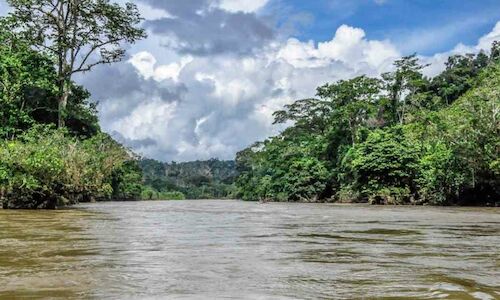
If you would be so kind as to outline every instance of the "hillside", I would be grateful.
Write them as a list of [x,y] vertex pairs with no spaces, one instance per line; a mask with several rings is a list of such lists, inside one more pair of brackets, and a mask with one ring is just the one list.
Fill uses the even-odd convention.
[[234,161],[222,161],[215,159],[204,161],[162,163],[158,161],[149,159],[145,159],[138,162],[143,171],[145,185],[150,188],[149,192],[158,193],[164,193],[179,192],[183,194],[185,198],[192,199],[200,199],[225,198],[232,197],[234,190],[233,182],[237,174]]

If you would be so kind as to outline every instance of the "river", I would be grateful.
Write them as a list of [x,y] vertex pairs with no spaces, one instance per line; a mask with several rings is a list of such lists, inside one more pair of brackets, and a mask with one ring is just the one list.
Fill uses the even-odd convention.
[[124,202],[88,204],[57,211],[0,211],[0,299],[49,297],[95,299],[350,299],[356,298],[459,299],[500,299],[500,209],[492,208],[383,207],[347,205],[274,203],[264,204],[235,201],[206,201]]

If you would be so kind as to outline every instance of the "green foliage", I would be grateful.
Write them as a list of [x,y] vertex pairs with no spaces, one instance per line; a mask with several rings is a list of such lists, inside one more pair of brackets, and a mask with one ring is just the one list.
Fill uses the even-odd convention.
[[360,192],[360,197],[367,199],[373,203],[396,204],[406,204],[414,202],[413,195],[415,190],[414,181],[418,171],[418,153],[415,146],[410,141],[405,138],[403,131],[401,127],[396,127],[385,130],[379,129],[371,132],[368,137],[363,143],[353,146],[346,155],[342,163],[342,168],[346,171],[343,175],[347,179],[351,187]]
[[55,73],[52,66],[52,62],[45,57],[30,49],[29,45],[23,42],[9,31],[12,30],[5,19],[0,19],[0,133],[0,138],[13,138],[20,132],[30,127],[34,122],[32,112],[38,108],[37,98],[42,95],[50,94],[54,90],[53,82],[55,82]]
[[381,204],[483,204],[498,205],[500,197],[500,117],[500,78],[499,43],[494,43],[490,57],[483,52],[476,55],[451,56],[444,71],[433,79],[426,78],[421,71],[426,67],[420,64],[415,54],[395,61],[395,71],[382,75],[382,81],[363,76],[318,87],[317,98],[299,100],[274,114],[276,123],[293,124],[277,136],[256,144],[238,153],[236,161],[239,175],[236,181],[239,196],[245,200],[367,202]]
[[448,197],[458,192],[465,179],[463,175],[457,172],[451,172],[457,167],[453,151],[447,145],[440,141],[433,143],[426,143],[419,161],[419,177],[415,181],[419,189],[420,202],[434,204],[447,204]]
[[395,71],[389,73],[381,74],[385,84],[385,93],[388,101],[387,106],[390,113],[385,122],[392,125],[397,124],[405,124],[413,111],[421,109],[427,108],[428,104],[425,100],[425,91],[428,85],[428,79],[424,77],[421,72],[426,66],[420,64],[415,54],[401,58],[401,59],[394,61]]
[[44,136],[45,132],[38,131],[34,134],[28,133],[24,138],[25,142],[21,141],[5,141],[0,145],[1,159],[0,164],[3,175],[0,179],[2,194],[5,198],[3,202],[4,207],[15,206],[30,208],[46,207],[48,208],[53,207],[57,204],[56,190],[61,188],[55,184],[64,174],[64,168],[63,151],[60,147],[61,135],[57,134],[51,135],[49,139],[35,140],[35,135]]
[[481,69],[488,65],[489,59],[487,55],[483,52],[480,52],[477,56],[471,55],[454,55],[448,58],[445,71],[433,78],[429,88],[436,96],[440,97],[443,104],[450,104],[455,101],[473,86],[475,80]]
[[239,174],[237,185],[239,187],[238,196],[245,200],[307,201],[320,199],[329,184],[331,175],[328,171],[325,162],[315,157],[324,152],[327,146],[324,139],[320,136],[302,135],[295,131],[293,135],[279,136],[240,152],[237,155],[236,161]]
[[178,191],[166,192],[160,192],[157,190],[149,186],[145,186],[143,190],[142,189],[141,198],[143,200],[185,200],[186,198],[184,194]]
[[111,176],[111,184],[113,191],[112,195],[112,199],[117,200],[140,200],[144,188],[142,182],[142,171],[139,166],[137,161],[133,160],[129,160],[124,162],[120,167],[114,169]]
[[[12,139],[35,124],[57,124],[57,75],[50,57],[31,49],[30,45],[17,36],[10,33],[10,27],[5,19],[0,19],[0,138]],[[89,100],[90,95],[84,88],[71,83],[70,103],[67,110],[67,121],[69,131],[75,135],[89,137],[99,132],[99,127],[96,112],[95,104]]]
[[112,195],[119,195],[125,199],[140,195],[140,189],[137,185],[140,180],[140,173],[138,169],[131,168],[130,157],[125,149],[104,134],[99,134],[89,139],[82,141],[68,135],[65,130],[55,130],[51,127],[41,126],[36,126],[21,135],[17,140],[0,142],[0,149],[1,156],[0,165],[0,186],[4,208],[52,208],[61,205],[83,201],[110,199]]
[[165,199],[165,195],[169,193],[177,192],[184,195],[185,198],[192,199],[215,199],[230,198],[234,196],[235,190],[233,182],[236,175],[235,165],[233,161],[222,161],[215,159],[204,161],[197,161],[181,163],[163,163],[149,159],[140,160],[140,165],[144,174],[144,182],[152,191],[154,195],[158,194],[163,195],[158,198]]
[[360,76],[346,81],[342,80],[334,84],[328,84],[318,88],[318,96],[327,101],[331,109],[329,124],[334,120],[339,123],[337,126],[348,129],[350,133],[350,143],[353,144],[360,140],[360,128],[368,126],[369,121],[375,124],[377,123],[374,113],[377,105],[381,100],[379,96],[381,85],[380,80],[364,76]]
[[63,127],[68,116],[67,108],[71,93],[72,78],[75,73],[91,71],[97,65],[114,63],[120,61],[125,55],[124,43],[132,43],[145,37],[145,31],[138,26],[142,19],[135,4],[127,2],[124,6],[105,0],[82,0],[78,1],[60,0],[55,3],[45,0],[8,0],[7,3],[11,6],[12,10],[9,15],[9,20],[23,39],[39,50],[49,54],[53,58],[57,76],[57,80],[51,82],[57,86],[57,100],[58,126]]
[[[105,134],[100,132],[96,111],[96,104],[89,100],[90,94],[83,88],[66,79],[65,86],[69,103],[65,111],[66,128],[59,130],[53,129],[59,120],[60,78],[60,69],[56,70],[51,56],[46,55],[47,51],[37,52],[34,48],[41,45],[21,34],[23,26],[36,26],[34,19],[26,20],[16,14],[17,18],[0,18],[0,198],[5,208],[54,208],[58,206],[84,201],[116,199],[139,199],[142,191],[142,173],[128,151]],[[14,13],[19,13],[22,6],[39,5],[50,5],[45,1],[10,1],[16,5]],[[30,14],[28,8],[25,13]]]
[[328,171],[323,163],[314,157],[306,157],[293,161],[290,163],[290,167],[283,178],[284,187],[282,193],[286,194],[288,200],[296,200],[309,201],[307,200],[317,201],[326,187],[329,176]]

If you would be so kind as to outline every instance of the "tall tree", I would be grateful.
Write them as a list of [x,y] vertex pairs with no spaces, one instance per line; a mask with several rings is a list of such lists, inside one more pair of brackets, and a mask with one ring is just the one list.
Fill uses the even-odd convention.
[[381,82],[377,79],[364,76],[359,76],[349,80],[341,80],[333,84],[328,84],[318,88],[317,91],[318,96],[327,100],[331,107],[334,114],[331,119],[335,119],[345,124],[350,133],[351,144],[355,144],[358,139],[357,133],[360,127],[365,125],[379,100],[380,96]]
[[413,98],[421,88],[427,84],[427,80],[420,71],[428,65],[421,65],[417,56],[414,54],[412,55],[403,57],[400,59],[395,61],[394,65],[396,69],[394,72],[386,73],[382,74],[382,78],[384,79],[389,100],[390,100],[390,107],[392,115],[393,123],[397,123],[404,124],[407,111]]
[[108,64],[120,61],[125,55],[124,43],[133,43],[146,36],[145,31],[138,26],[142,20],[135,4],[127,3],[123,6],[106,0],[7,0],[14,10],[10,15],[17,24],[19,29],[37,49],[44,51],[55,58],[57,67],[59,95],[58,104],[58,127],[64,127],[65,121],[65,112],[71,91],[70,87],[72,78],[75,73],[90,71],[94,67],[101,64]]

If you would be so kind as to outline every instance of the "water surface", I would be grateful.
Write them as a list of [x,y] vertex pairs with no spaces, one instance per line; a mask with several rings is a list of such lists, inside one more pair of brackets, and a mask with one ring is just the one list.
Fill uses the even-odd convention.
[[452,208],[348,206],[321,204],[263,204],[234,201],[170,201],[166,202],[106,203],[82,205],[72,209],[56,211],[0,211],[0,299],[58,297],[63,298],[152,299],[348,299],[402,299],[500,299],[500,210],[495,208]]

